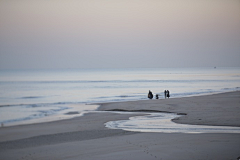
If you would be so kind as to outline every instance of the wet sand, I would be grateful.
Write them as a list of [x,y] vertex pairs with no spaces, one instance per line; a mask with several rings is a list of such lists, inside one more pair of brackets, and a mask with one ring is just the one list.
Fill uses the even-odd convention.
[[[151,159],[173,159],[184,160],[188,159],[195,160],[202,159],[206,160],[215,159],[219,160],[232,159],[237,159],[240,155],[240,134],[234,134],[230,133],[224,134],[195,134],[173,133],[146,133],[125,131],[121,130],[109,129],[104,126],[104,122],[127,119],[134,115],[110,113],[103,112],[101,113],[90,113],[81,117],[60,121],[44,123],[0,128],[0,159],[62,159],[81,159],[86,160],[99,159],[111,159],[115,160],[126,159],[136,159],[140,160]],[[209,125],[232,126],[236,126],[240,127],[240,92],[229,92],[208,96],[204,96],[183,98],[156,100],[150,100],[110,103],[102,104],[99,110],[146,110],[170,112],[188,114],[174,120],[176,123]]]

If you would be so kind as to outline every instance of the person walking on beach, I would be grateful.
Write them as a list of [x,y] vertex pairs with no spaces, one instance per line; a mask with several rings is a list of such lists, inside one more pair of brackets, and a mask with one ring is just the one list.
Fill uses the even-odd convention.
[[156,95],[156,99],[159,99],[159,95],[157,93]]
[[165,98],[166,100],[167,95],[167,91],[166,90],[164,92]]
[[153,98],[153,95],[151,91],[149,89],[148,98],[151,99]]
[[166,93],[168,98],[170,97],[170,93],[168,89],[166,92],[168,93]]

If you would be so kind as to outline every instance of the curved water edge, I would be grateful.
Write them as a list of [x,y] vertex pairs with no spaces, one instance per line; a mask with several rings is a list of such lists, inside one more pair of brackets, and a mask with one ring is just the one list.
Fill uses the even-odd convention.
[[[169,133],[240,133],[240,127],[218,126],[195,125],[185,124],[179,124],[172,121],[174,119],[183,116],[172,113],[146,113],[147,115],[138,116],[130,117],[129,120],[110,121],[110,122],[105,123],[105,127],[112,129],[120,129],[128,131],[139,132],[150,132]],[[123,112],[121,113],[125,113],[127,112]],[[143,113],[142,111],[141,114]]]

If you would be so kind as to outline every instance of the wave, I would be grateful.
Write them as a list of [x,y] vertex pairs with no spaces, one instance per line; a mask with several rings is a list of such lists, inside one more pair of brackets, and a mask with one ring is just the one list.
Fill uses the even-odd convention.
[[25,97],[21,97],[21,99],[31,99],[44,98],[43,96],[29,96]]
[[20,107],[33,108],[42,107],[53,106],[64,105],[79,104],[84,104],[84,102],[57,102],[55,103],[44,103],[28,104],[14,104],[4,105],[0,105],[0,107]]
[[[0,81],[0,85],[2,83],[27,83],[48,84],[48,83],[52,84],[52,83],[56,84],[71,83],[76,84],[81,83],[85,84],[86,83],[154,83],[152,82],[157,83],[188,83],[205,82],[224,82],[227,80],[215,80],[217,79],[211,80],[202,79],[190,80],[145,80],[141,79],[139,80],[99,80],[85,80],[67,81]],[[238,81],[236,80],[229,80],[232,81]]]
[[53,115],[61,111],[68,109],[70,107],[59,107],[55,109],[41,110],[36,111],[36,113],[25,117],[12,119],[8,120],[2,121],[0,123],[8,123],[17,122],[30,120],[44,117],[48,116]]
[[215,93],[218,91],[214,91],[210,90],[209,91],[205,91],[193,92],[177,93],[173,93],[172,92],[171,97],[183,97],[194,96],[208,94]]
[[123,95],[119,95],[121,96],[115,96],[117,97],[124,98],[133,97],[137,97],[135,96]]
[[211,94],[220,93],[234,91],[238,91],[240,88],[240,87],[237,87],[233,88],[223,88],[218,90],[208,89],[207,89],[203,91],[192,92],[178,93],[174,93],[170,95],[173,97],[184,97],[193,96],[202,95]]

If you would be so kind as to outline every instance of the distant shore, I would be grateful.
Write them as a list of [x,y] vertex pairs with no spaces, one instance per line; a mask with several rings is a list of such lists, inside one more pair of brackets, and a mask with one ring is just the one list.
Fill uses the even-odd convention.
[[[106,112],[92,112],[76,118],[51,122],[7,127],[0,127],[0,159],[72,159],[81,159],[85,160],[96,159],[100,160],[107,159],[119,160],[122,159],[138,159],[142,160],[149,159],[175,159],[177,156],[179,160],[189,159],[194,160],[200,159],[209,160],[216,159],[220,160],[231,159],[237,159],[240,155],[240,135],[231,133],[225,134],[203,134],[163,133],[146,133],[132,132],[115,129],[109,129],[104,126],[105,122],[120,120],[125,120],[137,114],[121,114]],[[175,98],[155,100],[146,100],[108,103],[100,104],[99,111],[113,110],[140,111],[168,112],[182,114],[187,114],[173,120],[177,123],[208,125],[233,126],[240,127],[240,119],[239,115],[240,111],[240,91],[231,92],[212,95],[180,98]]]

